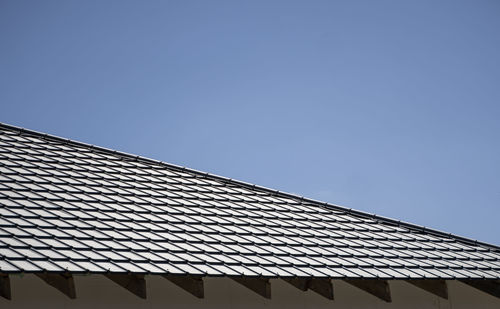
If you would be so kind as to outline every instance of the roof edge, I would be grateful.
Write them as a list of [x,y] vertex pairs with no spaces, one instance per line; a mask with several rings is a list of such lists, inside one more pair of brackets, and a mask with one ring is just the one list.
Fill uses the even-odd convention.
[[281,196],[289,198],[298,199],[302,201],[308,202],[320,207],[342,211],[355,216],[376,220],[380,222],[407,228],[421,232],[425,232],[437,236],[448,238],[453,238],[461,242],[471,245],[482,246],[496,251],[500,251],[500,246],[441,231],[423,226],[378,215],[326,202],[304,197],[299,195],[281,191],[226,177],[166,162],[132,154],[111,149],[53,135],[0,122],[0,128],[5,128],[12,131],[17,131],[21,134],[22,133],[60,142],[64,144],[72,144],[89,148],[94,151],[99,151],[110,154],[121,156],[132,161],[142,161],[146,163],[160,165],[175,169],[179,171],[189,172],[195,174],[205,177],[209,177],[231,184],[235,184],[249,188],[267,192],[277,196]]

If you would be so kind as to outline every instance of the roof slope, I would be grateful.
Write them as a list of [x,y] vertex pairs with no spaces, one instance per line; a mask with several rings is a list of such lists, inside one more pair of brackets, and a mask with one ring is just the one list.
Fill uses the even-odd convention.
[[500,248],[409,224],[374,216],[212,175],[55,137],[2,124],[0,128],[0,270],[5,273],[28,272],[117,272],[230,276],[365,278],[405,279],[410,278],[477,278],[500,279]]

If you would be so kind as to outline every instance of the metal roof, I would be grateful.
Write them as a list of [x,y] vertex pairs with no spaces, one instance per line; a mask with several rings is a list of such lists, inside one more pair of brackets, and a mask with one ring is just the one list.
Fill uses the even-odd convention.
[[344,278],[387,279],[500,279],[500,247],[449,234],[269,189],[152,160],[7,125],[0,123],[0,272],[5,273],[37,273],[41,272],[162,274],[212,276]]

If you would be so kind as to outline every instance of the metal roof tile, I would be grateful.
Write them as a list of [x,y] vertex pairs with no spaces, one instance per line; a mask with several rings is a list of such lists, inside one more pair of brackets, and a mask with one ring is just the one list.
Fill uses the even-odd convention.
[[122,272],[188,274],[194,275],[299,276],[365,278],[500,278],[500,248],[398,222],[287,194],[142,158],[135,157],[11,127],[0,124],[0,250],[2,271],[27,271]]

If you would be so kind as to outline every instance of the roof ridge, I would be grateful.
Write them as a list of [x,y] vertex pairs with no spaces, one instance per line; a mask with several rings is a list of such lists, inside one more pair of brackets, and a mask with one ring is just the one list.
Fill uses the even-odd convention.
[[295,194],[277,190],[262,186],[198,170],[150,158],[115,150],[108,148],[74,140],[21,127],[0,122],[0,128],[4,128],[9,130],[32,135],[45,139],[54,140],[63,143],[69,143],[80,146],[89,148],[95,151],[99,151],[128,158],[134,161],[142,161],[149,164],[156,164],[164,166],[180,171],[192,173],[205,177],[209,177],[231,184],[235,184],[256,190],[267,192],[277,196],[292,198],[311,203],[316,206],[330,209],[343,211],[352,215],[379,221],[379,222],[404,227],[421,232],[425,232],[430,234],[447,238],[453,238],[461,242],[472,245],[482,246],[496,251],[500,251],[500,246],[476,240],[431,228],[374,214],[330,203],[309,198]]

